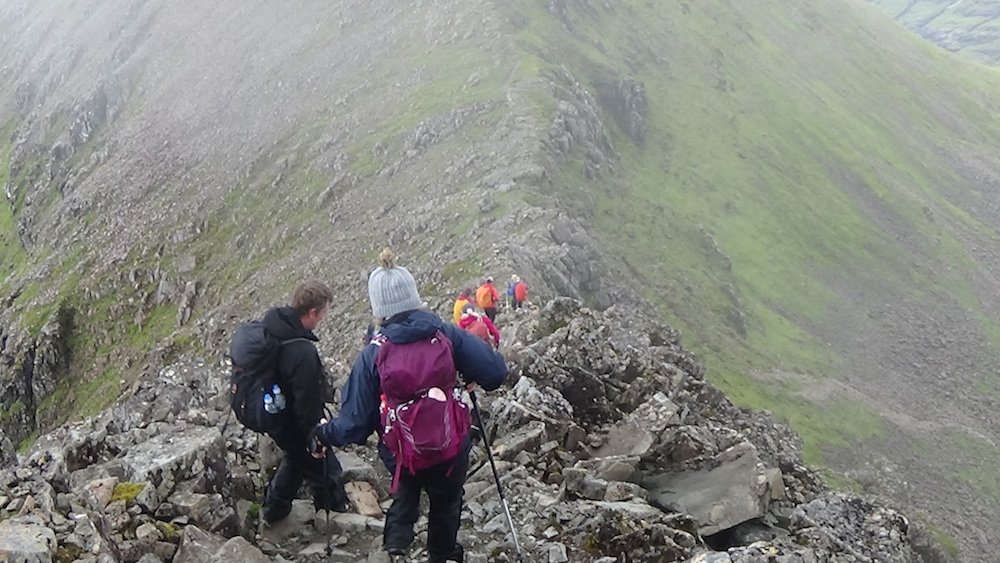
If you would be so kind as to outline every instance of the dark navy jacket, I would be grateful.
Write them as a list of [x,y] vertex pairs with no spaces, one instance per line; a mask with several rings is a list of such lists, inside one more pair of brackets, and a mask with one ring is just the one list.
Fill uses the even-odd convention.
[[[481,339],[449,323],[445,323],[436,315],[424,310],[414,310],[401,313],[387,320],[379,330],[387,338],[395,344],[403,344],[427,338],[440,330],[451,340],[455,366],[467,383],[476,383],[488,391],[498,388],[502,383],[507,373],[507,366],[502,356],[493,350]],[[369,343],[358,355],[353,365],[349,379],[342,390],[340,410],[334,419],[320,428],[318,433],[322,443],[339,447],[350,443],[364,444],[373,431],[379,427],[380,382],[375,363],[378,346]]]

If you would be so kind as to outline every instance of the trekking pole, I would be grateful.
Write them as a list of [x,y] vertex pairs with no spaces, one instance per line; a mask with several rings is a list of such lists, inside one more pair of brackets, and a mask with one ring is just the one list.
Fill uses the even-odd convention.
[[[329,446],[324,454],[324,495],[324,503],[326,515],[326,522],[325,531],[327,538],[327,543],[325,553],[328,560],[332,555],[332,536],[330,528],[330,505],[332,501],[332,491],[329,467],[329,461],[331,450]],[[329,409],[324,406],[323,408],[325,417],[324,422],[332,419],[333,417]]]
[[326,522],[325,531],[327,538],[327,543],[325,553],[328,560],[332,555],[332,535],[330,527],[330,505],[332,501],[332,490],[329,469],[329,465],[330,449],[324,455],[324,472],[325,502]]
[[513,522],[509,506],[505,498],[503,493],[499,475],[497,471],[488,434],[485,430],[476,394],[470,390],[469,393],[473,406],[476,418],[479,425],[482,430],[483,439],[489,463],[497,486],[498,492],[506,517],[511,533],[518,561],[524,561],[524,557]]

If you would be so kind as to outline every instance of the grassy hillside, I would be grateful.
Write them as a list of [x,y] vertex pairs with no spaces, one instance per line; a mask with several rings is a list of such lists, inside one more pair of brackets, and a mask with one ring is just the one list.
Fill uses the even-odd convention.
[[[1000,84],[1000,75],[956,62],[886,26],[868,10],[843,1],[789,11],[770,2],[651,5],[636,1],[614,7],[571,10],[571,26],[545,14],[535,2],[520,3],[529,27],[521,32],[543,61],[571,67],[594,85],[609,76],[632,76],[644,82],[649,102],[646,143],[638,145],[617,128],[611,130],[620,161],[612,178],[614,189],[598,191],[592,216],[612,255],[621,255],[624,269],[638,277],[646,295],[690,335],[688,341],[712,362],[716,379],[739,398],[761,407],[782,397],[761,397],[742,374],[757,370],[783,370],[828,375],[837,373],[844,350],[830,350],[813,329],[853,297],[839,286],[861,289],[867,282],[886,284],[919,300],[950,299],[975,312],[983,309],[968,277],[973,264],[955,230],[996,241],[996,226],[983,223],[950,201],[940,187],[961,182],[948,155],[958,143],[987,148],[997,140],[1000,125],[988,94]],[[568,176],[562,189],[592,190],[590,184]],[[926,272],[913,267],[918,261],[943,265],[941,271]],[[996,336],[996,322],[982,314],[983,332]],[[955,91],[970,93],[956,100]]]
[[915,32],[951,51],[959,52],[974,59],[994,64],[1000,62],[1000,6],[991,0],[871,0],[881,10]]
[[[992,285],[998,235],[995,200],[981,178],[996,167],[1000,137],[1000,74],[959,60],[911,36],[865,4],[843,1],[789,4],[769,2],[586,3],[555,14],[528,0],[516,2],[523,41],[548,70],[567,69],[594,92],[608,81],[629,77],[644,83],[648,105],[645,142],[637,142],[604,111],[617,159],[613,172],[597,181],[586,181],[572,162],[562,168],[553,184],[567,200],[592,202],[586,208],[621,279],[634,282],[667,320],[683,329],[687,343],[707,359],[710,377],[742,405],[770,409],[789,420],[805,438],[807,459],[845,469],[860,458],[859,444],[870,443],[876,455],[911,457],[910,442],[895,430],[917,431],[920,421],[946,421],[988,434],[989,401],[970,387],[993,387],[1000,332]],[[951,464],[976,463],[978,473],[944,467],[940,478],[966,484],[996,500],[996,471],[980,465],[973,446]],[[970,438],[980,449],[991,447],[988,439]],[[935,488],[936,475],[922,486]]]

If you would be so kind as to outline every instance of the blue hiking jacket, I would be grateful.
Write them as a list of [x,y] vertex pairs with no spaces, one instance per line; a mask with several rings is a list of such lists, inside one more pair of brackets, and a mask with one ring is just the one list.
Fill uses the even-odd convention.
[[[478,384],[487,391],[495,390],[501,385],[507,373],[507,367],[504,358],[478,337],[442,320],[436,315],[424,310],[414,310],[401,313],[387,320],[380,329],[381,333],[395,344],[403,344],[427,338],[440,329],[451,341],[455,366],[465,382]],[[356,358],[348,380],[342,390],[340,408],[336,417],[318,429],[317,434],[323,443],[330,446],[341,447],[347,444],[364,444],[368,437],[379,427],[380,381],[375,364],[378,347],[369,342]]]

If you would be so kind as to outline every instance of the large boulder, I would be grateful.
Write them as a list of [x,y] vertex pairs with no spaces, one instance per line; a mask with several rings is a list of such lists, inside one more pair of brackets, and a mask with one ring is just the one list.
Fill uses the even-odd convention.
[[217,427],[187,426],[183,433],[173,433],[155,436],[131,449],[120,461],[127,479],[134,482],[147,481],[153,483],[162,499],[168,497],[179,483],[186,480],[196,480],[195,490],[201,492],[223,492],[226,488],[229,472],[224,440]]
[[55,532],[44,525],[40,519],[36,517],[29,516],[12,519],[0,522],[0,561],[8,561],[22,563],[50,563],[55,555],[57,545]]
[[691,514],[699,522],[699,530],[702,535],[711,535],[751,519],[762,517],[767,510],[771,497],[769,479],[755,447],[748,442],[743,442],[728,449],[712,459],[701,468],[685,470],[648,477],[644,482],[654,504],[675,511]]
[[219,493],[209,494],[182,491],[170,496],[168,501],[173,508],[176,516],[187,516],[191,523],[212,533],[220,534],[226,537],[231,537],[237,534],[239,530],[239,521],[233,508],[227,504]]

